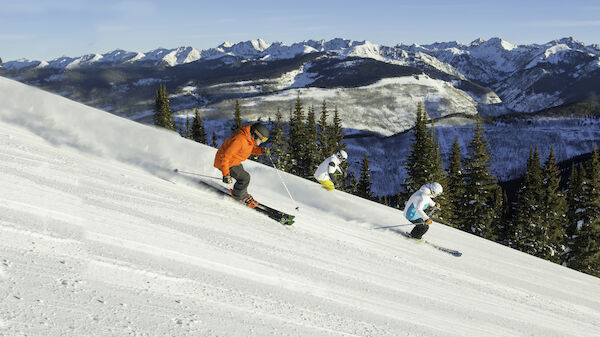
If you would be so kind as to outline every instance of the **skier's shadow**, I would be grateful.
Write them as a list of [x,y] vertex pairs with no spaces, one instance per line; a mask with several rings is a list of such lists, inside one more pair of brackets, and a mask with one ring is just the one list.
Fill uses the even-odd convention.
[[410,238],[409,233],[411,232],[402,229],[400,228],[405,227],[412,226],[412,224],[405,224],[407,225],[394,226],[396,227],[389,226],[375,227],[372,229],[378,230],[383,232],[387,231],[404,236],[405,237]]
[[410,238],[409,233],[409,232],[404,231],[400,229],[394,228],[392,228],[388,229],[394,233],[399,234],[407,238]]

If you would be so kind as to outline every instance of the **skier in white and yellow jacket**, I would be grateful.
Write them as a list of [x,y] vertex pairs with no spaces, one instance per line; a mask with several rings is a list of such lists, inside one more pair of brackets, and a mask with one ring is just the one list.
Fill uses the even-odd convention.
[[343,174],[343,171],[339,165],[349,157],[345,150],[341,150],[324,160],[317,168],[314,174],[315,179],[322,185],[322,187],[329,191],[333,191],[335,188],[331,175],[338,171]]

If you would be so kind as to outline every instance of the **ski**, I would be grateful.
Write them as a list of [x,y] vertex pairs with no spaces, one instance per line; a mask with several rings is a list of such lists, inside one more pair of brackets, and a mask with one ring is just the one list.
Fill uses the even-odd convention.
[[[268,216],[270,218],[286,226],[291,226],[294,222],[295,216],[285,213],[268,206],[261,203],[258,203],[254,208],[248,207]],[[209,187],[230,197],[231,197],[229,190],[222,186],[218,185],[216,186],[210,183],[200,180],[199,179],[199,183],[200,183]]]
[[453,256],[458,257],[462,256],[462,254],[460,251],[444,247],[428,241],[424,239],[418,240],[411,237],[409,233],[403,231],[397,230],[394,231],[398,233],[405,237],[406,239],[411,240],[418,243],[423,243],[432,247],[440,251],[444,252]]

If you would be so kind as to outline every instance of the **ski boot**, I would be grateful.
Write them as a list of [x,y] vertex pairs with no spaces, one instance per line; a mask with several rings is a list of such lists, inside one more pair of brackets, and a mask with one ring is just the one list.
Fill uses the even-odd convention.
[[242,199],[238,199],[234,196],[233,191],[233,189],[229,189],[230,194],[233,198],[237,200],[243,204],[251,208],[255,208],[258,204],[259,203],[255,200],[253,198],[250,194],[248,194],[244,197]]
[[240,200],[240,202],[251,208],[255,208],[258,204],[259,203],[255,200],[253,198],[250,194],[247,194],[245,197]]

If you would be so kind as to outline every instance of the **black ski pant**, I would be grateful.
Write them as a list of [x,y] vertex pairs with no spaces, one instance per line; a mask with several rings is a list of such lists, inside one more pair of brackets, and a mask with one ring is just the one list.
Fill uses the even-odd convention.
[[240,200],[244,198],[248,194],[247,189],[249,185],[250,181],[250,174],[244,170],[242,164],[235,166],[229,168],[230,176],[236,180],[233,189],[233,196],[236,200]]
[[424,224],[425,220],[419,218],[415,220],[410,220],[412,224],[413,223],[417,225],[412,229],[412,230],[410,234],[412,238],[421,239],[424,234],[428,231],[429,227],[429,225]]

